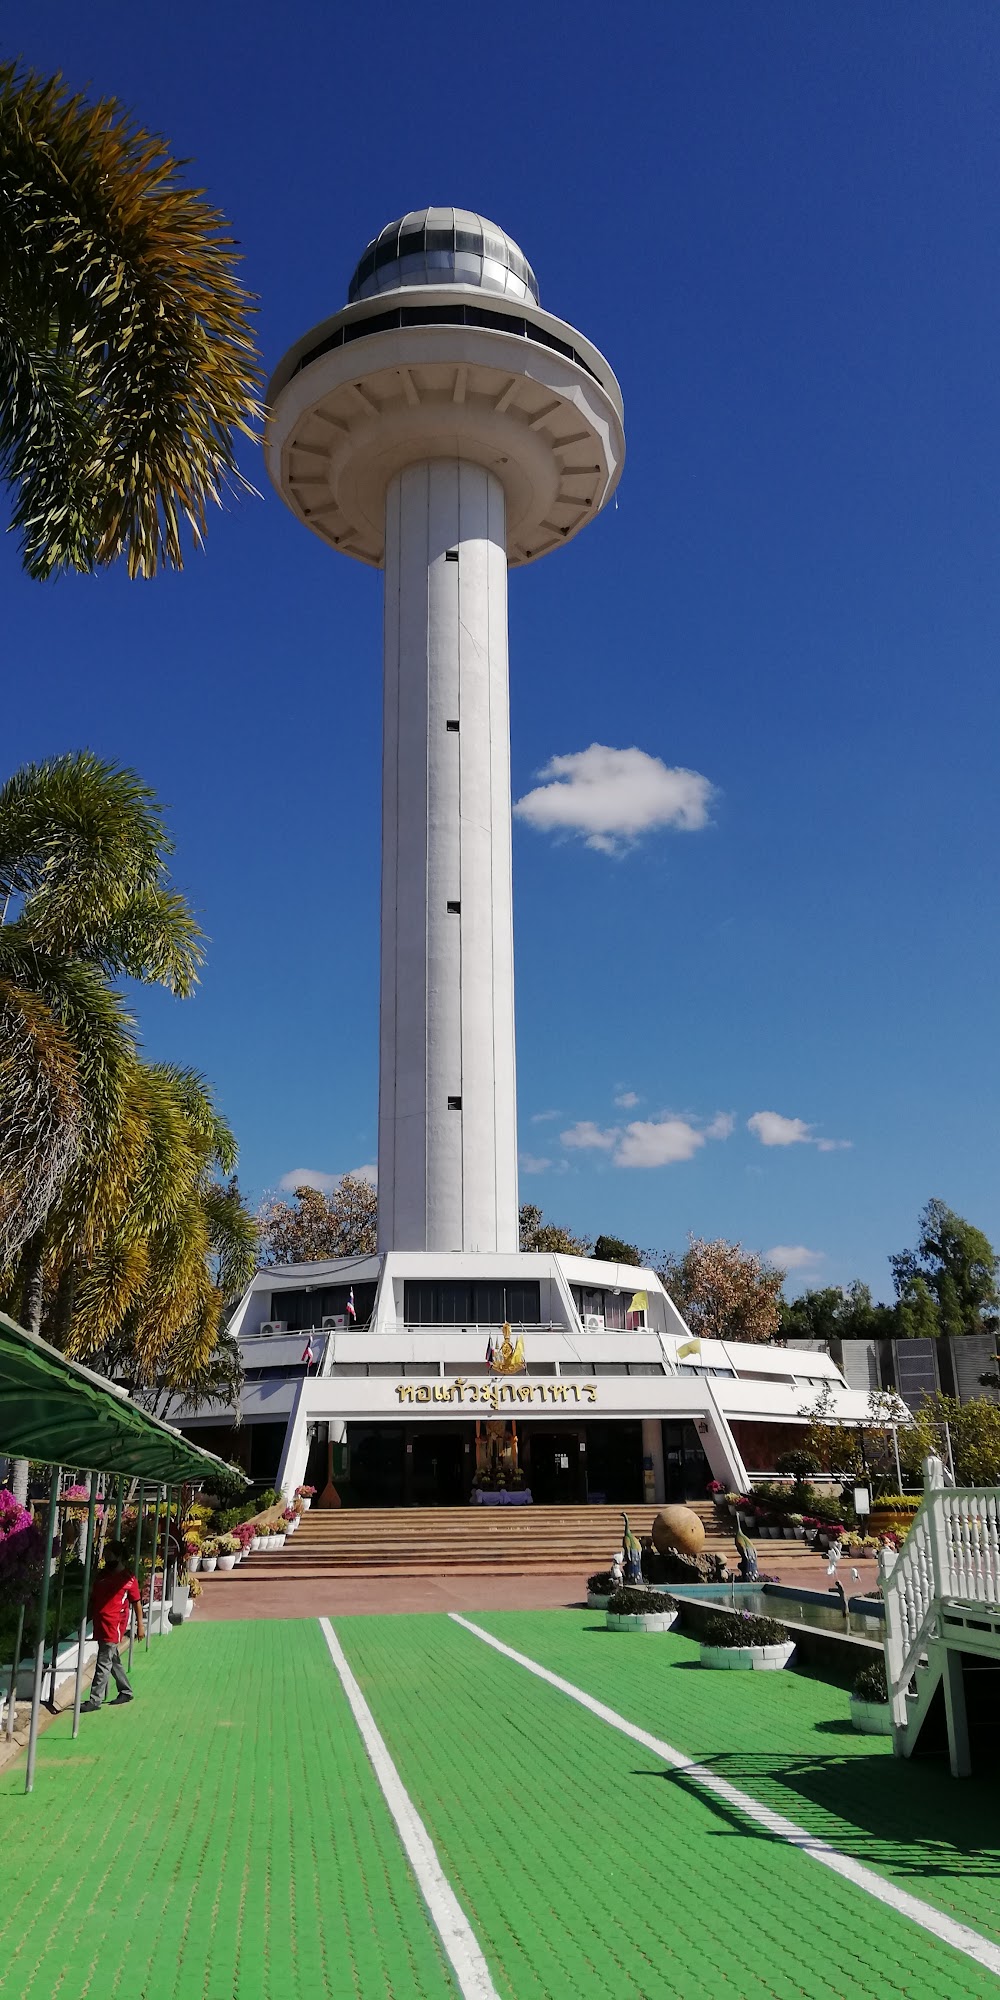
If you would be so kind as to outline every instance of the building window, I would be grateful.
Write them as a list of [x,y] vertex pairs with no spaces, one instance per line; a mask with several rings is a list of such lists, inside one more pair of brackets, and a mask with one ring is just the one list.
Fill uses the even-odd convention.
[[505,1322],[521,1325],[537,1325],[540,1320],[540,1287],[538,1283],[465,1281],[406,1280],[404,1286],[404,1321],[409,1325],[498,1326]]
[[449,1095],[447,1101],[449,1110],[461,1111],[462,1107],[462,1099],[460,1095]]

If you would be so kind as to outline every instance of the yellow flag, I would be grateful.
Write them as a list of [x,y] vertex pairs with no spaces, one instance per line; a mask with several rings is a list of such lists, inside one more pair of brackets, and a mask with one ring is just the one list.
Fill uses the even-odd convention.
[[648,1296],[646,1292],[640,1291],[633,1295],[629,1309],[631,1312],[648,1311]]
[[687,1356],[700,1353],[701,1349],[701,1344],[700,1339],[694,1338],[681,1345],[676,1351],[675,1359],[681,1359]]

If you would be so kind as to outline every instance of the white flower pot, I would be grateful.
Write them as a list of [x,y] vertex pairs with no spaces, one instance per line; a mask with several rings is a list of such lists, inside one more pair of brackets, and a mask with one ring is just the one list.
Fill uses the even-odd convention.
[[310,1509],[312,1502],[311,1496],[302,1496],[301,1500],[301,1504],[303,1511],[307,1511]]
[[870,1702],[858,1699],[852,1695],[850,1699],[850,1716],[853,1727],[860,1733],[875,1735],[892,1735],[892,1717],[891,1704],[887,1702]]
[[795,1540],[797,1532],[795,1528],[791,1526],[785,1526],[782,1531],[784,1540]]
[[217,1566],[218,1558],[214,1556],[208,1557],[206,1556],[202,1558],[202,1568],[205,1573],[214,1572]]
[[235,1554],[223,1554],[218,1557],[217,1560],[219,1570],[230,1571],[234,1569],[237,1559]]
[[283,1532],[272,1537],[272,1549],[281,1550],[284,1546],[287,1537]]
[[607,1609],[609,1598],[608,1594],[595,1593],[588,1591],[587,1596],[587,1602],[588,1608],[603,1610]]
[[699,1663],[702,1667],[718,1670],[752,1670],[761,1671],[782,1669],[790,1662],[795,1650],[795,1642],[790,1640],[783,1643],[758,1647],[721,1647],[701,1646]]
[[259,1534],[255,1534],[252,1539],[250,1545],[251,1552],[255,1552],[259,1551],[262,1545],[263,1538]]
[[188,1558],[187,1568],[192,1575],[197,1572],[201,1566],[202,1558],[200,1554]]
[[625,1632],[660,1633],[668,1631],[676,1624],[679,1613],[675,1611],[660,1613],[612,1614],[608,1609],[605,1614],[607,1630]]

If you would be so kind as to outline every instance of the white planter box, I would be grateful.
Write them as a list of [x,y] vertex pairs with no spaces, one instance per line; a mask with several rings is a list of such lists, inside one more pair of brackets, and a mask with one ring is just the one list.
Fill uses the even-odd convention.
[[257,1552],[263,1546],[263,1539],[259,1534],[255,1534],[250,1544],[250,1548],[251,1552]]
[[860,1733],[875,1735],[892,1735],[892,1718],[891,1703],[870,1702],[857,1699],[852,1695],[850,1699],[850,1716],[853,1727]]
[[595,1593],[588,1591],[587,1596],[587,1607],[600,1610],[606,1610],[609,1600],[608,1594]]
[[678,1612],[675,1610],[663,1613],[612,1614],[609,1610],[605,1613],[607,1630],[621,1632],[661,1633],[669,1631],[677,1622]]
[[790,1640],[783,1643],[759,1647],[713,1647],[705,1645],[700,1646],[700,1666],[716,1670],[780,1670],[788,1664],[795,1652],[795,1642]]

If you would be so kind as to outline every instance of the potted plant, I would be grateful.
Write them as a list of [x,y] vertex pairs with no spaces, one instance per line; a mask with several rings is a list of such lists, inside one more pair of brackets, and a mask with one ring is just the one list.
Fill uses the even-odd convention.
[[587,1608],[606,1610],[612,1587],[610,1572],[598,1572],[588,1578],[587,1591]]
[[216,1538],[208,1537],[202,1542],[201,1557],[201,1569],[207,1573],[216,1570],[218,1559],[218,1542]]
[[889,1735],[892,1731],[892,1715],[883,1657],[877,1655],[856,1676],[850,1695],[850,1716],[853,1727],[862,1734]]
[[231,1571],[235,1566],[239,1551],[239,1543],[234,1534],[227,1534],[217,1538],[217,1561],[219,1569]]
[[290,1507],[284,1510],[283,1517],[287,1533],[292,1533],[297,1529],[300,1518],[294,1507]]
[[804,1518],[801,1514],[793,1513],[788,1516],[788,1525],[791,1529],[792,1539],[804,1540],[805,1532]]
[[724,1482],[717,1480],[712,1480],[709,1484],[707,1489],[716,1512],[724,1514],[727,1510],[728,1500]]
[[303,1511],[309,1511],[316,1490],[314,1486],[302,1485],[295,1489],[295,1498],[301,1501]]
[[789,1638],[787,1628],[774,1619],[742,1612],[715,1612],[705,1620],[700,1645],[700,1665],[710,1669],[773,1670],[785,1668],[794,1653],[794,1641]]
[[202,1543],[198,1537],[189,1534],[184,1537],[183,1547],[188,1573],[193,1574],[198,1570],[202,1561]]
[[662,1633],[671,1629],[677,1620],[679,1609],[676,1601],[664,1592],[627,1585],[609,1595],[605,1616],[608,1630],[622,1632]]

